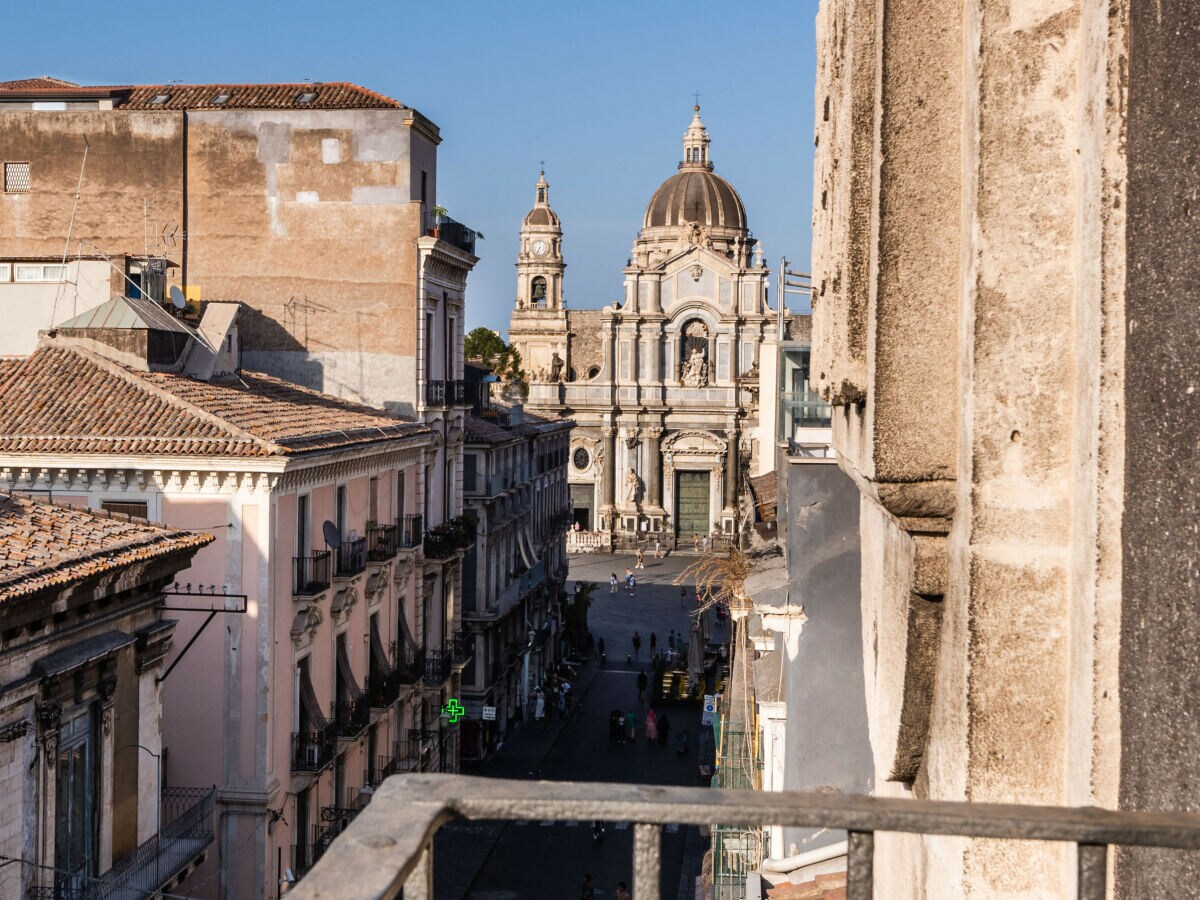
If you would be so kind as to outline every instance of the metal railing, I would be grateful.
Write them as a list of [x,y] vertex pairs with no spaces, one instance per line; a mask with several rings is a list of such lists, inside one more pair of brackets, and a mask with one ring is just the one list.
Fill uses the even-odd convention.
[[661,827],[670,823],[708,826],[715,822],[744,822],[760,826],[837,829],[848,831],[846,900],[869,900],[874,896],[873,855],[875,832],[894,832],[1025,841],[1058,841],[1076,844],[1079,900],[1101,900],[1106,896],[1108,847],[1114,845],[1200,850],[1200,815],[1170,812],[1113,811],[1100,809],[937,801],[830,794],[813,794],[587,782],[555,782],[551,791],[541,782],[450,775],[412,774],[392,776],[377,789],[371,803],[337,840],[318,866],[292,890],[293,900],[313,900],[335,896],[345,900],[377,900],[405,896],[433,897],[432,837],[440,827],[457,816],[487,820],[628,821],[633,823],[633,895],[641,900],[660,898]]
[[446,388],[447,382],[444,380],[427,380],[425,387],[425,405],[428,407],[444,407],[446,404]]
[[318,772],[332,764],[336,751],[336,736],[328,726],[315,731],[292,733],[292,773],[312,772]]
[[336,564],[335,575],[343,577],[347,577],[357,575],[365,570],[367,561],[367,537],[359,537],[342,541],[336,550]]
[[59,883],[32,887],[28,896],[39,899],[65,898],[74,900],[138,900],[151,895],[173,880],[178,873],[201,856],[214,839],[213,815],[216,792],[215,788],[167,788],[163,790],[162,807],[165,825],[149,839],[118,861],[106,872],[79,885],[65,878]]
[[398,549],[411,549],[421,545],[423,534],[423,520],[420,514],[414,515],[403,515],[395,519],[398,530],[397,545]]
[[458,543],[449,533],[427,532],[424,538],[423,548],[425,556],[432,560],[446,559],[454,555],[458,548]]
[[431,211],[426,214],[425,228],[428,234],[452,245],[474,256],[478,232],[453,219],[448,216]]
[[398,545],[399,531],[399,524],[368,524],[367,529],[367,559],[372,562],[384,562],[392,558],[396,553]]
[[309,556],[293,557],[294,567],[294,582],[293,595],[298,596],[312,596],[328,589],[331,583],[332,553],[327,551],[313,551]]
[[333,702],[331,723],[338,737],[345,738],[354,738],[361,734],[370,724],[370,714],[371,702],[368,693],[357,693],[352,699]]
[[806,391],[804,392],[787,392],[780,394],[780,412],[781,432],[786,436],[792,436],[795,428],[829,428],[831,424],[831,406],[820,399],[816,392]]
[[450,677],[453,661],[452,653],[445,650],[425,650],[425,662],[424,681],[428,684],[442,684]]

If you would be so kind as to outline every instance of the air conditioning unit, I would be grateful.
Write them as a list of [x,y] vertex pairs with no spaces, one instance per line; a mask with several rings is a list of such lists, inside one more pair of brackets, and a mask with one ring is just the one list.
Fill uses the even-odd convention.
[[307,744],[304,748],[304,756],[305,762],[308,767],[315,768],[319,765],[320,749],[318,745],[314,744]]

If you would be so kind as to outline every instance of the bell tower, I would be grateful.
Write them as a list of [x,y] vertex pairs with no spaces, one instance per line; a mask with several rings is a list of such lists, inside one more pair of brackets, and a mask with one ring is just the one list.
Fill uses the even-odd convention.
[[517,287],[516,308],[522,310],[563,310],[563,278],[565,267],[562,255],[562,231],[560,221],[548,202],[549,186],[543,170],[536,185],[535,205],[523,219],[520,236],[520,245],[517,262]]

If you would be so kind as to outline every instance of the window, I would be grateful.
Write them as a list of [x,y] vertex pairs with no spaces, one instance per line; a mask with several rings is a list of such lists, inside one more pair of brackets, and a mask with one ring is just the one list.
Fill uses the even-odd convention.
[[421,202],[423,205],[427,203],[428,195],[428,173],[422,169],[421,174]]
[[309,556],[309,535],[310,499],[309,495],[302,495],[297,498],[297,505],[296,526],[297,530],[296,547],[296,555],[301,558]]
[[336,487],[335,498],[335,523],[341,539],[343,541],[347,540],[348,511],[348,503],[347,488],[343,484]]
[[60,729],[55,772],[56,803],[55,820],[55,867],[60,874],[60,882],[65,887],[82,889],[86,880],[96,873],[98,855],[96,822],[98,806],[93,717],[89,706],[79,715],[63,723]]
[[399,517],[406,514],[406,477],[404,471],[397,471],[396,476],[397,483],[396,504],[395,516]]
[[11,280],[11,264],[7,263],[0,263],[0,282],[7,282]]
[[539,188],[538,193],[538,203],[546,203],[546,194],[544,188]]
[[297,103],[305,105],[310,104],[317,98],[317,93],[312,90],[306,90],[297,97]]
[[15,281],[20,282],[55,282],[64,280],[66,272],[66,267],[60,264],[16,264],[15,269]]
[[156,95],[151,99],[150,104],[156,106],[161,106],[166,104],[169,99],[169,95],[165,93],[161,93]]
[[30,162],[5,162],[4,167],[4,192],[9,193],[22,193],[30,191]]
[[373,476],[368,480],[368,519],[372,522],[378,522],[378,478]]
[[143,501],[101,501],[101,508],[107,512],[121,514],[132,517],[146,519],[148,512],[147,502]]
[[463,475],[464,491],[474,492],[476,488],[477,457],[473,453],[468,453],[463,455]]

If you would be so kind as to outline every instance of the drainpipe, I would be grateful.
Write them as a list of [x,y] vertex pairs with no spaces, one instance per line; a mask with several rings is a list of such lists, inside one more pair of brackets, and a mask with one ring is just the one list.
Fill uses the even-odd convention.
[[761,863],[759,868],[764,871],[778,873],[788,873],[800,868],[848,855],[848,841],[842,841],[824,847],[782,858],[766,859]]

